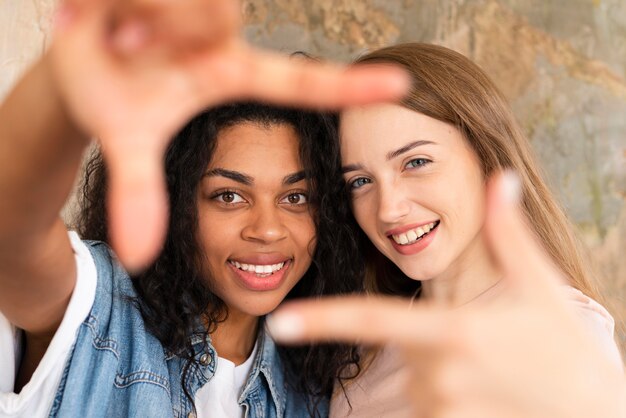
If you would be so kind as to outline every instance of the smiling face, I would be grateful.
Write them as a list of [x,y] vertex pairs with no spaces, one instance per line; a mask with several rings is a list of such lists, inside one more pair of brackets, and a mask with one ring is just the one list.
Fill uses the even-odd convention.
[[484,218],[485,185],[479,161],[467,142],[455,127],[398,105],[383,104],[349,109],[341,113],[341,130],[342,162],[345,179],[352,193],[353,210],[357,221],[377,249],[394,263],[409,277],[416,280],[427,280],[440,277],[455,277],[487,259],[486,247],[480,233]]
[[274,310],[309,268],[315,244],[315,227],[308,201],[308,186],[299,156],[299,142],[295,130],[288,124],[272,124],[267,126],[251,122],[244,122],[221,130],[218,135],[215,151],[198,189],[197,200],[199,222],[198,239],[205,253],[204,271],[212,291],[225,302],[229,311],[255,316],[264,315]]

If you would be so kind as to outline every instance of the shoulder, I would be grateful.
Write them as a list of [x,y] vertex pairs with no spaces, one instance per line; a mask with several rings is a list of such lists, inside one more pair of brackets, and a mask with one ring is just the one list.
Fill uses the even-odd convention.
[[606,308],[596,301],[583,293],[579,290],[571,286],[563,286],[562,290],[568,302],[575,310],[578,315],[586,319],[592,320],[598,327],[598,330],[606,333],[613,337],[615,323],[613,318]]
[[111,291],[114,289],[118,292],[134,296],[135,294],[130,278],[128,274],[118,261],[113,251],[106,243],[99,241],[81,240],[76,233],[72,232],[70,236],[73,249],[79,260],[84,260],[85,264],[91,262],[97,278],[99,290],[106,288]]
[[80,274],[87,276],[94,276],[95,285],[95,298],[92,308],[83,325],[95,340],[94,344],[98,342],[109,344],[108,348],[117,351],[113,348],[119,345],[114,342],[142,339],[155,340],[146,330],[144,322],[138,306],[138,297],[130,277],[118,261],[114,253],[106,243],[96,241],[80,240],[76,234],[72,234],[71,238],[73,247],[76,254]]
[[614,336],[615,323],[614,319],[607,309],[598,302],[575,288],[569,285],[561,287],[566,300],[582,323],[590,332],[594,338],[602,347],[608,356],[612,358],[619,367],[622,367],[622,362],[621,355]]
[[120,265],[107,245],[101,242],[83,241],[75,234],[71,234],[71,239],[78,265],[79,277],[78,283],[84,280],[95,282],[95,297],[92,308],[79,328],[71,355],[66,364],[52,410],[51,416],[60,416],[81,414],[87,416],[129,416],[134,408],[145,408],[146,414],[152,416],[171,416],[171,382],[177,383],[178,377],[171,381],[165,352],[159,341],[147,331],[136,303],[131,279]]

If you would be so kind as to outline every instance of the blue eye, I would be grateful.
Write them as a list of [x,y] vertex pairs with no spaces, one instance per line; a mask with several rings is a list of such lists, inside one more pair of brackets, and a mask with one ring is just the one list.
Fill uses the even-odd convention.
[[364,177],[360,177],[350,182],[349,185],[350,190],[355,190],[363,186],[372,182],[370,179]]
[[427,164],[431,162],[430,160],[423,158],[417,158],[411,160],[405,165],[405,169],[407,169],[418,168]]

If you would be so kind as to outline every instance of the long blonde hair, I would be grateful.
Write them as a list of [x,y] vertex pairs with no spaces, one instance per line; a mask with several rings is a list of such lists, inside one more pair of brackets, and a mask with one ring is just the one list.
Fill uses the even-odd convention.
[[[522,185],[522,206],[529,224],[540,239],[545,249],[573,286],[594,299],[600,299],[598,288],[585,260],[586,256],[581,244],[574,234],[574,229],[542,178],[540,169],[535,160],[529,143],[519,127],[505,98],[485,73],[469,59],[454,51],[440,46],[418,43],[407,43],[379,49],[360,57],[355,64],[359,65],[389,63],[404,67],[413,78],[412,89],[401,104],[409,109],[455,126],[462,133],[477,155],[482,165],[483,174],[487,177],[496,171],[507,168],[512,169],[518,174]],[[385,293],[407,294],[413,291],[403,280],[398,280],[399,272],[369,245],[368,268],[368,288]]]

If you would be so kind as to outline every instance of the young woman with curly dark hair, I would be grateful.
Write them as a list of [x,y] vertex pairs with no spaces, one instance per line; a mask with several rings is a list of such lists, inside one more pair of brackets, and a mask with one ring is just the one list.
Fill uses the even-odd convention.
[[[204,355],[218,356],[218,374],[224,357],[236,364],[256,361],[248,357],[256,351],[256,359],[276,356],[266,348],[271,343],[264,333],[261,317],[275,308],[284,299],[347,293],[356,290],[361,278],[361,263],[348,221],[349,208],[340,179],[340,164],[332,121],[325,115],[248,103],[228,105],[208,111],[196,117],[175,137],[166,154],[165,165],[171,212],[169,228],[163,250],[155,262],[144,272],[133,277],[132,283],[137,296],[134,300],[149,331],[157,337],[165,349],[184,360],[181,385],[189,402],[195,397],[188,385]],[[305,412],[323,416],[335,380],[345,366],[357,362],[356,352],[349,346],[320,345],[304,347],[278,347],[275,362],[282,363],[280,367],[272,363],[270,374],[285,373],[285,384],[295,392],[271,393],[273,388],[266,388],[266,408],[275,408],[278,415],[282,415],[278,402],[298,405],[297,396],[304,396]],[[97,151],[88,162],[83,186],[82,205],[77,227],[83,239],[108,242],[105,202],[107,167]],[[256,383],[254,369],[242,389],[245,396],[238,402],[250,409],[253,416],[274,416],[268,412],[260,413],[248,395],[250,385],[271,386],[271,375]],[[196,407],[212,409],[212,405],[196,396]]]

